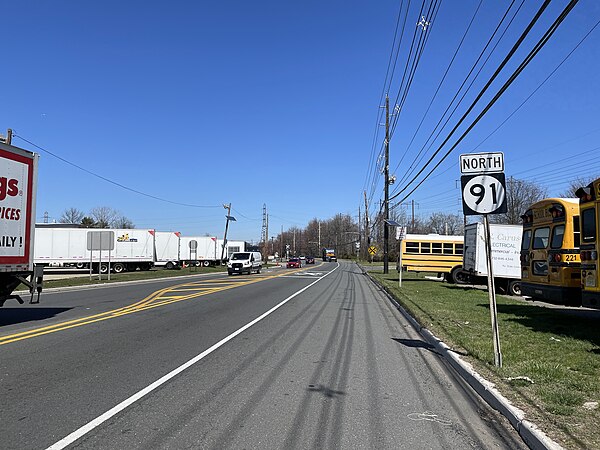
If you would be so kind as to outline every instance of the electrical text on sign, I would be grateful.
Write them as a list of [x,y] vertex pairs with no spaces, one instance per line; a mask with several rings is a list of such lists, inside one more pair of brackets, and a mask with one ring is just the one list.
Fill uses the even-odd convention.
[[504,172],[504,157],[502,152],[492,152],[490,153],[468,154],[460,155],[460,168],[462,174],[474,174],[495,173]]
[[505,182],[505,178],[504,173],[496,173],[498,174],[476,175],[467,175],[461,177],[461,181],[463,197],[463,209],[464,215],[495,214],[507,213]]

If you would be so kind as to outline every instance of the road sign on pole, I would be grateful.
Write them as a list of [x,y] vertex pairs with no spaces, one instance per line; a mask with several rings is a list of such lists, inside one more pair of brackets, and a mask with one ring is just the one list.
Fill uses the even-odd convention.
[[507,208],[505,182],[504,173],[489,174],[465,175],[461,176],[463,207],[464,215],[496,214],[507,213]]
[[483,215],[487,267],[488,271],[488,292],[493,336],[494,360],[496,366],[502,367],[502,359],[498,327],[496,297],[491,252],[491,244],[488,214],[499,214],[507,212],[506,189],[504,170],[504,155],[500,152],[494,153],[466,154],[460,156],[461,179],[463,208],[464,215]]

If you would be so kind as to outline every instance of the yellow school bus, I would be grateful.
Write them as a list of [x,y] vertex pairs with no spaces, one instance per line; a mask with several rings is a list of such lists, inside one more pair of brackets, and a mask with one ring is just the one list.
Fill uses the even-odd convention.
[[559,198],[548,198],[540,201],[532,205],[521,217],[523,221],[523,234],[521,252],[521,286],[522,294],[533,298],[554,303],[577,306],[581,304],[581,272],[579,251],[580,241],[579,208],[577,199]]
[[579,198],[579,202],[581,225],[581,245],[580,247],[581,269],[582,305],[585,306],[600,309],[600,271],[598,265],[598,255],[600,248],[600,179],[597,179],[588,185],[577,190],[576,194]]
[[444,274],[448,282],[457,282],[461,281],[460,275],[462,268],[464,236],[450,236],[434,234],[407,234],[401,242],[401,262],[403,270],[417,272],[435,272],[439,274]]

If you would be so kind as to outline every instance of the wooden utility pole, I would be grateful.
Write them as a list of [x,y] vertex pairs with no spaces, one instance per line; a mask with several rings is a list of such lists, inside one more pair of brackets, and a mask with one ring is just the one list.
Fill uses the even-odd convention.
[[385,139],[385,158],[384,175],[385,179],[384,202],[384,251],[383,264],[384,262],[383,273],[386,274],[389,272],[389,226],[388,222],[389,218],[389,148],[389,97],[386,93],[386,102],[385,106],[386,114],[386,120],[385,124],[386,128]]
[[223,242],[223,244],[221,256],[221,264],[224,260],[224,256],[225,250],[227,247],[227,238],[228,226],[231,214],[230,215],[231,207],[231,203],[227,204],[229,205],[223,205],[225,209],[227,209],[228,210],[226,218],[226,224]]
[[369,237],[370,233],[369,225],[368,204],[366,190],[364,191],[365,209],[365,251],[364,249],[365,260],[368,260],[368,248],[370,245],[370,241]]

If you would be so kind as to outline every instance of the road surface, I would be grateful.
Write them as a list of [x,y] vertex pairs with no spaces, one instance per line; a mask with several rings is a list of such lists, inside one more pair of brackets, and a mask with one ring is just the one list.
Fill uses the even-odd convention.
[[318,264],[300,269],[272,269],[248,276],[208,275],[176,280],[157,281],[43,294],[41,305],[0,309],[0,389],[2,401],[0,427],[3,449],[64,448],[145,449],[156,448],[243,448],[504,449],[525,448],[518,436],[443,366],[439,357],[394,309],[355,264],[343,262]]

